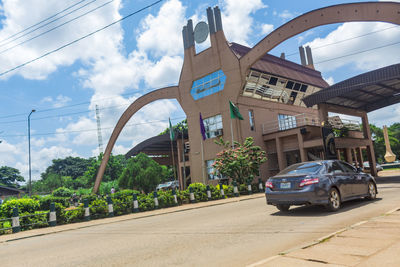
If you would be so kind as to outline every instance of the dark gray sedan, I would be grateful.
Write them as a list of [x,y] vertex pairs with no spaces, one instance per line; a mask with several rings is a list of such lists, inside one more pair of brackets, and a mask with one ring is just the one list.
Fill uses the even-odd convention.
[[320,161],[305,162],[292,165],[283,170],[275,176],[268,179],[265,185],[267,190],[265,192],[267,204],[274,205],[281,211],[288,211],[291,205],[325,205],[329,211],[337,211],[341,206],[341,202],[364,197],[371,200],[376,198],[377,190],[375,179],[371,175],[364,173],[345,162],[337,160],[324,160]]

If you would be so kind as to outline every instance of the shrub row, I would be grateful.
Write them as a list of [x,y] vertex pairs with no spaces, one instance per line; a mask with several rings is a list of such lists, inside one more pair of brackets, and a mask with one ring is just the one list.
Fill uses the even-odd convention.
[[[80,203],[76,206],[71,205],[71,192],[63,188],[56,191],[56,196],[52,195],[40,197],[35,195],[31,198],[11,199],[7,201],[0,206],[0,228],[10,228],[13,209],[17,206],[19,210],[21,230],[26,230],[48,226],[48,214],[50,207],[50,203],[54,202],[57,216],[57,224],[65,224],[77,222],[84,220],[84,210],[83,203]],[[131,213],[133,209],[133,194],[136,194],[139,205],[139,211],[147,211],[155,209],[153,192],[148,194],[143,194],[134,190],[121,190],[111,196],[113,204],[114,215],[121,215]],[[90,194],[80,196],[80,200],[86,199],[88,200],[91,217],[92,219],[108,217],[108,205],[105,196]],[[192,190],[197,202],[208,201],[207,192],[207,186],[201,183],[193,183],[185,190],[176,190],[178,205],[190,203],[190,190]],[[165,208],[175,206],[173,190],[157,191],[158,196],[159,208]],[[222,197],[219,186],[210,185],[211,197],[212,200],[221,199]],[[233,185],[223,185],[225,197],[234,197],[233,189]],[[240,194],[248,194],[247,189],[247,185],[242,184],[238,186]],[[258,191],[258,185],[252,185],[253,192]],[[12,230],[0,230],[0,234],[8,233]]]

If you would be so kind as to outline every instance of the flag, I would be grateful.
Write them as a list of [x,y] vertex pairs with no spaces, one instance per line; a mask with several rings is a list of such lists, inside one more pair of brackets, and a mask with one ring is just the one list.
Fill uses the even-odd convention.
[[237,107],[230,101],[229,100],[230,111],[230,115],[231,119],[235,119],[236,118],[240,120],[243,120],[243,118],[239,111],[238,107]]
[[175,138],[174,130],[171,123],[170,118],[169,119],[169,129],[170,135],[170,139],[172,142]]
[[201,113],[199,113],[200,127],[202,138],[204,141],[206,138],[206,133],[205,129],[204,124]]

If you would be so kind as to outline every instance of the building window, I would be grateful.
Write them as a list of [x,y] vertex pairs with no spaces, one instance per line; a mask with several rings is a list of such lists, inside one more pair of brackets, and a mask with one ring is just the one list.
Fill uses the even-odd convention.
[[255,125],[254,118],[254,114],[253,110],[249,110],[249,119],[250,129],[251,131],[255,131]]
[[244,87],[242,92],[243,96],[245,96],[263,100],[283,103],[291,105],[294,105],[306,107],[302,100],[306,96],[316,92],[321,89],[319,88],[291,80],[289,80],[257,71],[252,69],[246,79],[246,83]]
[[207,172],[207,176],[209,180],[215,180],[220,179],[223,177],[219,174],[215,174],[215,170],[213,166],[215,160],[207,160],[206,163]]
[[278,117],[279,130],[284,130],[291,129],[297,127],[296,118],[296,117],[291,115],[279,114]]
[[203,120],[203,121],[205,128],[205,133],[208,140],[208,138],[212,138],[223,135],[222,134],[222,130],[223,128],[222,121],[222,116],[220,115],[215,115],[217,116],[210,117]]

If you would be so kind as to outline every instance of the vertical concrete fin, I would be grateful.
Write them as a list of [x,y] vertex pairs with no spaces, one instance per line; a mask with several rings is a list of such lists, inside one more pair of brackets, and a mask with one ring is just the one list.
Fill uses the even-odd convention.
[[217,6],[215,7],[214,8],[214,12],[216,27],[216,31],[221,31],[223,30],[222,25],[221,13],[219,7]]
[[189,47],[189,43],[187,31],[187,26],[184,26],[182,30],[182,34],[184,49],[190,48]]
[[190,18],[187,23],[187,30],[188,44],[189,46],[187,47],[191,47],[194,46],[194,37],[193,26],[193,22]]
[[207,10],[207,14],[209,29],[210,35],[215,33],[216,32],[215,23],[214,15],[212,10],[211,7],[208,7]]
[[307,65],[306,60],[304,47],[302,46],[300,46],[299,49],[301,64],[301,65],[305,66]]
[[308,46],[304,49],[306,49],[306,53],[308,66],[314,68],[313,59],[311,48]]

